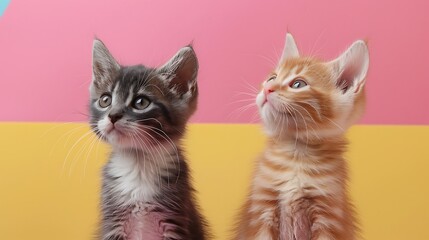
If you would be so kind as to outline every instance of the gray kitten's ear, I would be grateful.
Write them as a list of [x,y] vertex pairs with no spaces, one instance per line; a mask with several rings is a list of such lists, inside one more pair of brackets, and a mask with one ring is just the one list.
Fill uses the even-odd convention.
[[341,89],[343,93],[347,92],[352,91],[356,93],[360,92],[363,88],[369,65],[369,53],[367,45],[364,41],[360,40],[355,42],[343,53],[339,57],[332,61],[328,63],[328,65],[333,73],[336,86]]
[[117,72],[120,68],[120,66],[110,53],[104,44],[100,40],[96,39],[93,42],[92,60],[93,74],[92,80],[96,87],[100,87],[103,84],[107,84],[111,82],[113,77]]
[[184,94],[190,91],[192,93],[196,91],[196,80],[198,72],[198,60],[196,54],[191,46],[186,46],[179,50],[168,62],[158,69],[158,71],[169,83],[169,87],[174,91],[180,94]]
[[299,53],[297,46],[293,37],[292,34],[288,33],[286,35],[286,40],[282,55],[280,60],[280,64],[281,63],[288,59],[292,58],[296,58],[300,56]]

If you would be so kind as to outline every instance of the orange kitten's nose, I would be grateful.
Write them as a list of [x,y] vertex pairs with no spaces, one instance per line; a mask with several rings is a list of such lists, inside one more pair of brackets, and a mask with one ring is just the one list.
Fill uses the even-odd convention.
[[274,81],[267,81],[263,86],[265,96],[266,95],[267,95],[273,92],[275,92],[278,86]]
[[274,87],[270,85],[264,87],[264,91],[265,95],[267,95],[275,91]]

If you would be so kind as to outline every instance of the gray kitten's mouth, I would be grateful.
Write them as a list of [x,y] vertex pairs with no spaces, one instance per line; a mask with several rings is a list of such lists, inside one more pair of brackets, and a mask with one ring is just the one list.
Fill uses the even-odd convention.
[[121,136],[127,135],[126,134],[126,133],[123,128],[124,127],[116,126],[113,124],[109,124],[106,128],[105,130],[106,134],[115,134]]

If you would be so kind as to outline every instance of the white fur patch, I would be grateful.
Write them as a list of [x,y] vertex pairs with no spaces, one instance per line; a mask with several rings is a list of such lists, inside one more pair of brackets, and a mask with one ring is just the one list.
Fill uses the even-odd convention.
[[133,204],[137,202],[148,202],[152,201],[154,196],[159,193],[161,181],[160,177],[162,169],[164,169],[170,164],[174,164],[175,159],[172,158],[170,152],[175,150],[165,148],[167,149],[158,149],[158,151],[151,154],[139,154],[124,151],[113,154],[111,161],[108,166],[107,169],[108,174],[116,178],[114,191],[123,198],[121,199],[124,204]]

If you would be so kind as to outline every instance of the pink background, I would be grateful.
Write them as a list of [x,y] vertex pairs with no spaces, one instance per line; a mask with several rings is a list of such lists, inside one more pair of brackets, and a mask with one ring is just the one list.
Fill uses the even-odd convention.
[[24,0],[12,0],[0,20],[0,121],[86,121],[88,87],[91,77],[91,54],[92,40],[96,36],[103,40],[117,59],[124,64],[135,64],[142,63],[154,66],[163,63],[182,46],[192,42],[200,59],[200,105],[192,121],[210,123],[227,122],[248,123],[254,121],[255,109],[241,111],[243,106],[250,102],[242,102],[253,97],[241,93],[251,93],[249,85],[259,88],[259,84],[269,72],[278,58],[283,46],[286,30],[293,33],[303,54],[315,54],[324,59],[331,59],[348,47],[354,40],[363,38],[369,41],[371,60],[367,89],[369,101],[366,114],[361,124],[429,124],[429,27],[429,0],[396,1],[388,0],[367,0],[287,1],[283,0],[271,1],[219,0],[215,1],[197,0],[176,1],[154,0],[115,1],[111,0]]

